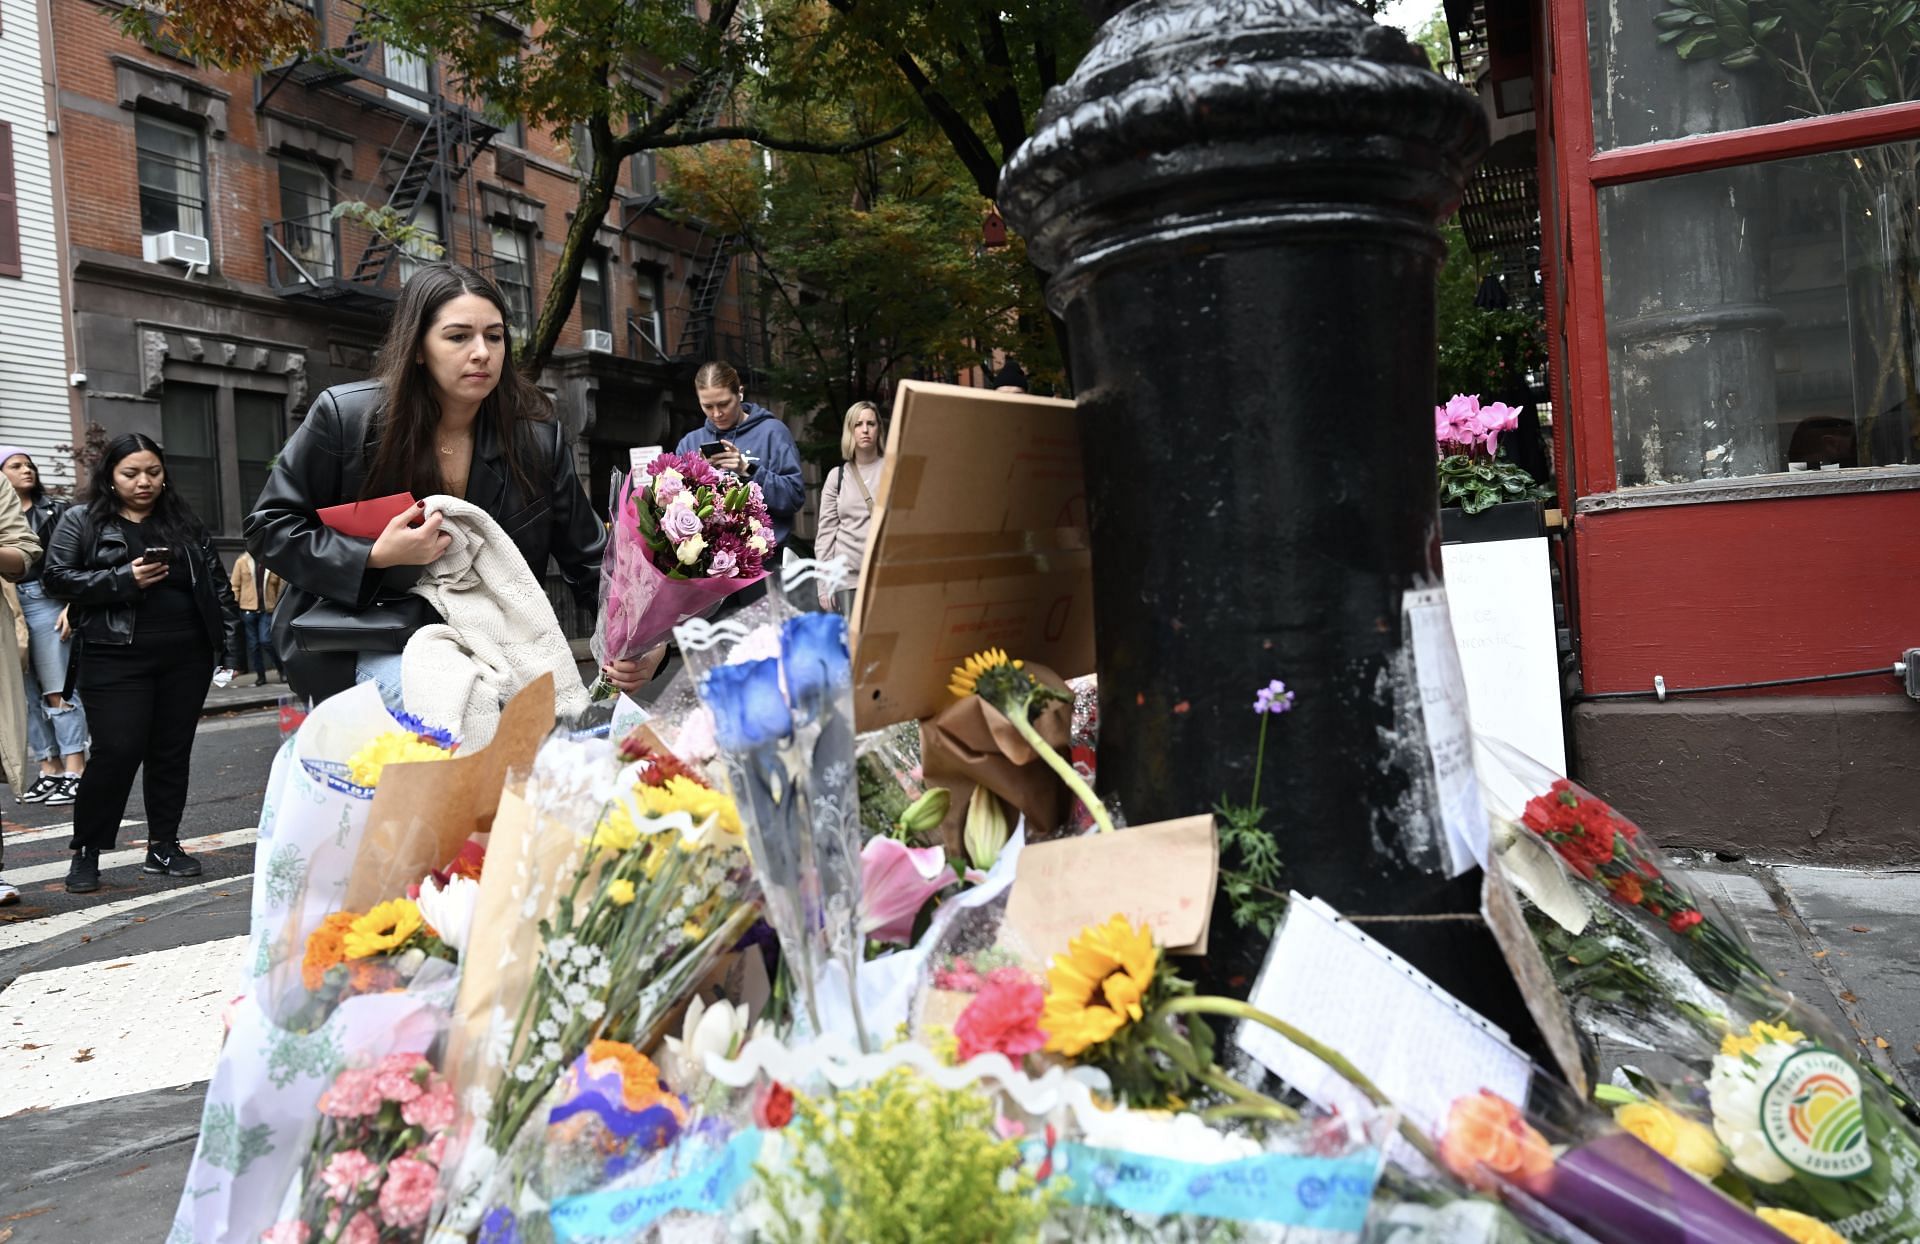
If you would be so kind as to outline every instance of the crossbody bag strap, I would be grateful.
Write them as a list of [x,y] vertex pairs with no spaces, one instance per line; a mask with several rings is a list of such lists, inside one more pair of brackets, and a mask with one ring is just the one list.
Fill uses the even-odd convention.
[[846,467],[851,467],[851,473],[857,484],[866,502],[870,514],[872,514],[874,507],[873,497],[860,471],[857,463],[843,464],[843,474]]

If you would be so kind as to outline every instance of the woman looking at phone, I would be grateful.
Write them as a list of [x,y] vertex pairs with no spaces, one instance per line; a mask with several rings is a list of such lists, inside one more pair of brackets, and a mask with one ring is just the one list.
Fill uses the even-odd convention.
[[148,847],[142,872],[177,877],[199,876],[203,867],[178,846],[196,725],[217,665],[230,670],[241,662],[240,615],[223,566],[204,527],[168,481],[161,445],[132,432],[111,441],[90,475],[87,504],[69,509],[55,526],[42,577],[47,594],[70,603],[69,620],[76,643],[64,690],[80,690],[95,750],[74,804],[73,857],[66,883],[69,893],[87,893],[100,888],[99,856],[113,847],[137,769],[143,772]]
[[847,585],[834,592],[830,600],[823,591],[822,606],[849,615],[866,549],[882,469],[878,409],[872,401],[860,401],[849,408],[844,416],[841,446],[843,464],[829,472],[822,488],[816,544],[816,557],[823,561],[839,557],[847,562],[851,578]]

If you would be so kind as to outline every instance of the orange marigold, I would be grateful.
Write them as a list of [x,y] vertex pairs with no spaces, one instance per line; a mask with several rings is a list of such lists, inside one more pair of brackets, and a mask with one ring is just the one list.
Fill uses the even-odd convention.
[[360,914],[353,912],[338,912],[326,916],[320,927],[308,936],[302,967],[302,982],[309,992],[317,991],[323,985],[326,972],[331,968],[344,962],[344,937],[347,930]]

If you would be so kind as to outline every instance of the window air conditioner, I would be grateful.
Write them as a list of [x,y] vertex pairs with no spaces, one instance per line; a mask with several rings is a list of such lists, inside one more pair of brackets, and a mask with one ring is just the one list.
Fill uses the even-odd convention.
[[207,267],[210,263],[210,245],[206,237],[178,231],[159,233],[143,237],[143,255],[147,262],[174,263],[189,267]]
[[589,329],[583,331],[583,342],[585,350],[590,352],[611,353],[613,349],[613,339],[611,331]]

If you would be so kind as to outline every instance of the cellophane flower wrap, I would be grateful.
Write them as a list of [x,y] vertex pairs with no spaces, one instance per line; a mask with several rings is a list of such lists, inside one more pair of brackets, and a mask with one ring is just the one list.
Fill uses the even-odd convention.
[[[625,1098],[643,1111],[641,1080],[615,1047],[650,1047],[670,1015],[721,955],[737,944],[757,914],[742,833],[730,799],[704,785],[684,768],[617,751],[604,742],[554,738],[542,748],[525,796],[545,834],[567,834],[572,840],[571,865],[554,873],[554,888],[529,888],[517,911],[537,922],[537,937],[522,950],[535,960],[523,994],[497,1002],[478,1049],[468,1052],[471,1084],[461,1102],[472,1120],[453,1182],[449,1227],[472,1232],[496,1209],[517,1216],[549,1197],[546,1178],[575,1178],[570,1160],[549,1168],[550,1128],[579,1112],[568,1107],[599,1092],[609,1069],[595,1065],[611,1057],[632,1089]],[[628,1119],[600,1115],[624,1155],[637,1133],[620,1134]]]
[[[674,626],[766,576],[765,561],[775,547],[773,529],[760,486],[715,468],[700,454],[661,454],[639,475],[614,473],[611,491],[609,542],[603,558],[599,614],[591,649],[600,662],[635,659],[666,638]],[[603,679],[594,686],[594,699],[611,697],[612,686]]]
[[793,612],[774,603],[715,629],[699,624],[681,628],[679,638],[711,715],[729,786],[745,823],[767,911],[801,1001],[800,1015],[816,1034],[831,1027],[819,1003],[819,987],[831,963],[843,972],[854,1040],[864,1045],[873,1034],[864,1032],[857,976],[864,949],[861,906],[862,867],[849,656],[844,618],[831,613]]

